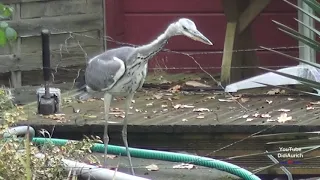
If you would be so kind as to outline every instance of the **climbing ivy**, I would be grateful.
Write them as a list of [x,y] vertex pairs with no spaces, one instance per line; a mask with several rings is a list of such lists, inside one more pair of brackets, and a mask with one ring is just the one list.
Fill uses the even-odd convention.
[[12,41],[16,39],[17,37],[17,33],[14,29],[9,26],[7,22],[6,22],[3,20],[11,17],[13,12],[13,8],[5,5],[1,3],[0,4],[0,46],[4,46],[5,45],[10,41]]

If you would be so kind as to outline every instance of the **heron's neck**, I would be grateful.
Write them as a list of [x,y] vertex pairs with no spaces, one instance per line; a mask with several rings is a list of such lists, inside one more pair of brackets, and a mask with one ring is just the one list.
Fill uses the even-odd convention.
[[164,33],[157,37],[158,38],[154,40],[148,44],[138,47],[138,49],[139,53],[143,56],[153,56],[157,53],[162,50],[165,45],[170,37],[172,37],[172,25],[170,25]]

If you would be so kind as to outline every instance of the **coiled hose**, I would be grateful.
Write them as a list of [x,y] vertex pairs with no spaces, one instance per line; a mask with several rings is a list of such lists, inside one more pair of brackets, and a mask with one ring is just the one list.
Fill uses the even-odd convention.
[[[154,159],[175,162],[190,162],[193,164],[197,165],[216,169],[230,173],[239,177],[246,180],[262,180],[258,176],[236,165],[226,162],[210,158],[178,153],[161,151],[135,148],[129,148],[130,153],[132,157],[142,158],[147,159]],[[47,143],[52,143],[57,146],[62,146],[66,144],[69,140],[65,139],[47,138],[34,138],[35,132],[33,128],[29,126],[29,132],[33,142],[40,145]],[[17,126],[19,127],[10,128],[4,135],[5,139],[11,135],[22,135],[28,133],[28,126]],[[112,145],[108,145],[108,152],[111,154],[117,154],[126,155],[125,147]],[[92,146],[92,151],[95,152],[104,153],[104,144],[96,143]]]
[[[213,168],[230,173],[246,180],[260,180],[260,178],[254,174],[238,166],[222,161],[209,158],[192,155],[178,153],[153,150],[140,149],[136,148],[129,148],[130,153],[132,157],[142,158],[147,159],[154,159],[175,162],[191,162],[196,165]],[[53,143],[54,145],[61,146],[65,145],[69,140],[65,139],[45,138],[33,138],[33,142],[37,144]],[[113,154],[117,154],[126,155],[125,147],[112,145],[108,145],[108,153]],[[92,152],[97,152],[104,153],[104,144],[95,143],[92,148]]]

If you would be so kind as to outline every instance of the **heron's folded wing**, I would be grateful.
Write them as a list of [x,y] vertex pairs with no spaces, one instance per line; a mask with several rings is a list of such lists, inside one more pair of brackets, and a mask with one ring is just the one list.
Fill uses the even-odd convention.
[[109,60],[103,59],[103,60],[98,58],[94,59],[95,60],[90,61],[86,70],[85,78],[86,80],[86,84],[92,89],[96,91],[105,90],[107,90],[113,87],[116,83],[123,75],[125,71],[125,66],[124,62],[120,59],[116,57],[111,58],[113,59],[107,59]]

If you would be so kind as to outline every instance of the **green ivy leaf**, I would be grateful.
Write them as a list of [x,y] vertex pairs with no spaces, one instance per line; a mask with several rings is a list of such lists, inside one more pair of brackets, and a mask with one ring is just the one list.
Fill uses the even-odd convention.
[[8,23],[3,21],[1,22],[0,23],[0,28],[4,30],[8,27]]
[[4,46],[7,42],[7,40],[6,35],[4,30],[0,29],[0,46]]
[[3,15],[6,17],[10,17],[11,16],[13,12],[13,8],[11,7],[6,6],[3,12]]
[[17,39],[17,33],[13,28],[9,27],[7,27],[5,31],[5,35],[8,40],[13,40]]

